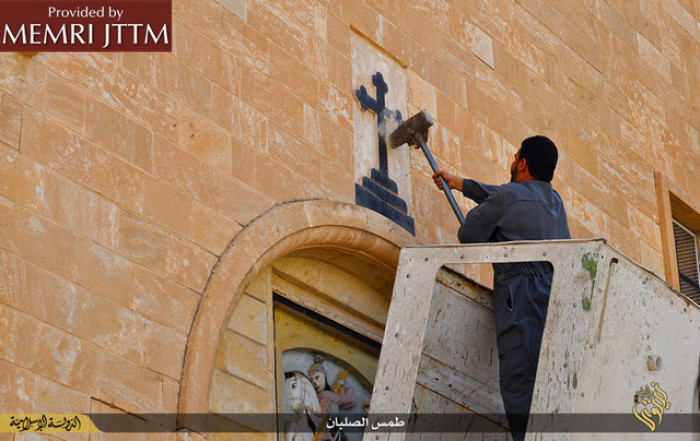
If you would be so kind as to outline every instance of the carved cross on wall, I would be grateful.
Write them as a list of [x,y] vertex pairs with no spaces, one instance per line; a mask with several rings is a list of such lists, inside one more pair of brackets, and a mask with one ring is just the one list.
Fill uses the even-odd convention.
[[[361,185],[356,183],[356,203],[375,211],[387,217],[411,233],[415,235],[415,228],[414,219],[408,215],[407,203],[398,194],[398,184],[390,178],[388,171],[388,161],[386,141],[394,128],[403,122],[401,114],[398,110],[391,110],[386,108],[385,97],[389,89],[381,73],[378,72],[372,76],[372,82],[376,88],[376,99],[369,96],[365,87],[361,86],[355,93],[363,110],[371,110],[377,115],[377,122],[379,165],[378,169],[372,168],[370,177],[363,177]],[[395,124],[387,124],[388,120]]]
[[387,108],[385,104],[385,96],[388,91],[388,86],[384,80],[382,73],[378,72],[372,76],[372,82],[376,89],[376,99],[372,98],[367,92],[366,88],[362,86],[355,93],[360,103],[363,110],[371,110],[377,115],[378,139],[379,161],[379,170],[388,178],[388,168],[386,139],[390,133],[386,133],[387,127],[386,122],[388,118],[393,118],[399,125],[402,121],[402,117],[400,111],[393,111]]

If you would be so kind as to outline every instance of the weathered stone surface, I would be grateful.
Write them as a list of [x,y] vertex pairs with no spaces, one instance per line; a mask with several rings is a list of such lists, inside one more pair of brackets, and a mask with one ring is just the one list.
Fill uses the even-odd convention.
[[245,294],[239,301],[234,310],[227,326],[231,329],[262,344],[266,344],[268,332],[267,309],[266,304]]
[[[231,177],[232,171],[243,168],[251,173],[255,170],[254,163],[255,153],[251,148],[250,156],[240,155],[241,151],[238,147],[245,148],[238,140],[233,141],[233,149],[228,149],[228,168],[223,169],[190,152],[184,151],[175,144],[158,137],[154,144],[154,156],[159,164],[155,168],[156,176],[175,188],[188,194],[224,215],[243,225],[260,212],[272,204],[272,200],[266,197],[250,185],[251,179],[241,172]],[[222,227],[229,226],[222,223]]]
[[105,354],[98,359],[99,370],[95,386],[97,391],[104,400],[132,412],[157,413],[162,410],[162,378],[158,375],[141,365],[127,361],[109,354]]
[[98,348],[53,326],[48,325],[25,314],[6,307],[2,305],[2,317],[0,321],[0,330],[6,338],[5,343],[0,351],[0,356],[14,365],[37,374],[86,394],[96,393],[95,383],[99,377],[99,362],[102,352]]
[[265,345],[262,345],[239,334],[226,330],[222,337],[217,363],[217,368],[250,382],[263,388],[269,388],[273,386],[272,375],[267,369],[267,349]]
[[123,213],[120,218],[119,239],[119,251],[131,260],[162,273],[165,269],[166,261],[166,256],[169,244],[169,237],[167,233],[147,223],[128,213]]
[[211,271],[217,260],[216,256],[176,237],[171,237],[170,240],[166,264],[166,273],[167,277],[185,286],[198,292],[202,292],[209,278]]
[[[250,355],[243,360],[227,355],[225,364],[236,377],[215,377],[224,386],[250,395],[255,408],[274,410],[274,392],[256,368],[274,369],[271,285],[258,281],[241,294],[248,277],[289,252],[329,244],[380,260],[383,270],[349,259],[332,262],[379,292],[391,285],[398,247],[418,243],[454,243],[457,226],[420,152],[390,150],[390,173],[415,222],[416,238],[406,237],[392,221],[355,206],[355,189],[377,160],[375,115],[361,112],[353,91],[363,85],[371,89],[370,74],[391,67],[389,108],[400,110],[405,118],[425,108],[435,120],[429,143],[441,168],[492,184],[508,181],[510,164],[523,138],[538,133],[553,138],[561,152],[554,185],[564,199],[574,237],[606,236],[611,244],[656,274],[668,274],[673,260],[659,212],[670,210],[656,194],[655,171],[671,182],[667,189],[695,212],[700,212],[700,99],[699,8],[691,1],[449,1],[174,0],[172,53],[41,52],[0,54],[0,292],[2,340],[0,374],[12,387],[0,388],[20,411],[42,403],[80,408],[88,396],[111,404],[97,410],[172,412],[190,404],[204,413],[221,332],[231,352]],[[331,299],[317,298],[343,311],[372,317],[377,334],[383,304],[351,303],[339,289]],[[195,396],[179,393],[189,338],[195,351],[188,353],[197,382],[206,383]],[[329,289],[325,275],[344,281],[337,271],[306,268],[307,262],[294,272],[316,275],[312,289]],[[203,435],[147,434],[89,439],[170,439]],[[235,395],[224,389],[213,400],[222,410]],[[465,270],[484,284],[492,275],[482,267]],[[270,439],[272,434],[234,434],[232,439]],[[444,406],[440,398],[421,395],[427,405]],[[457,195],[465,212],[475,204]],[[195,325],[199,313],[212,323]],[[39,435],[22,435],[16,439],[41,439]],[[52,441],[66,436],[41,435]]]
[[46,88],[47,92],[46,101],[46,114],[50,117],[72,129],[80,133],[84,128],[86,112],[86,98],[84,92],[72,84],[54,74],[49,73]]
[[109,151],[144,170],[150,173],[152,166],[152,156],[151,152],[152,132],[134,120],[127,117],[118,111],[97,100],[88,99],[86,121],[86,136]]
[[5,94],[0,94],[0,141],[5,143],[18,150],[20,146],[20,139],[22,116],[23,110],[21,104],[10,96]]
[[[176,331],[169,327],[158,324],[151,321],[146,321],[144,327],[144,365],[154,371],[162,374],[174,379],[180,378],[186,343],[186,334]],[[163,392],[165,395],[166,391],[164,386]]]
[[248,413],[258,413],[262,414],[273,413],[275,408],[273,390],[265,390],[222,371],[216,370],[213,375],[210,403],[210,410],[216,413],[225,414]]
[[169,281],[146,270],[136,267],[133,274],[133,283],[130,287],[129,307],[147,318],[170,327],[185,334],[189,331],[194,312],[200,299],[199,295],[188,289]]

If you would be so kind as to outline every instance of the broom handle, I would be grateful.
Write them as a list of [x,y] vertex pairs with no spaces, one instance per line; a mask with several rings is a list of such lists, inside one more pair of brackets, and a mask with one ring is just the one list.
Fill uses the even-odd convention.
[[[442,182],[442,188],[461,226],[465,223],[465,218],[454,197],[449,187],[441,175],[439,178]],[[416,133],[414,136],[423,153],[428,161],[434,173],[440,170],[431,152],[420,133]]]

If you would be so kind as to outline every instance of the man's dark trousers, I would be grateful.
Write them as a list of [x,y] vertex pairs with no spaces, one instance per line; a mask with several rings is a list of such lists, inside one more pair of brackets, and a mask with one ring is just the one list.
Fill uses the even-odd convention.
[[501,394],[511,430],[516,441],[524,438],[533,393],[539,355],[553,273],[550,264],[538,262],[495,265],[494,312],[496,323]]

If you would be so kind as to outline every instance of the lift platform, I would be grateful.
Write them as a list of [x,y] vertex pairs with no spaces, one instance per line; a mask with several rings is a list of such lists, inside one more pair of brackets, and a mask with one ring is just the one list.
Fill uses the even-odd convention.
[[698,401],[698,385],[700,374],[700,308],[650,272],[606,244],[603,239],[588,240],[519,242],[478,245],[429,246],[402,249],[376,377],[370,416],[408,415],[412,421],[390,430],[364,431],[364,441],[419,439],[509,439],[498,386],[498,361],[489,290],[446,269],[446,265],[530,261],[549,261],[555,270],[528,428],[527,440],[700,440],[700,412]]

